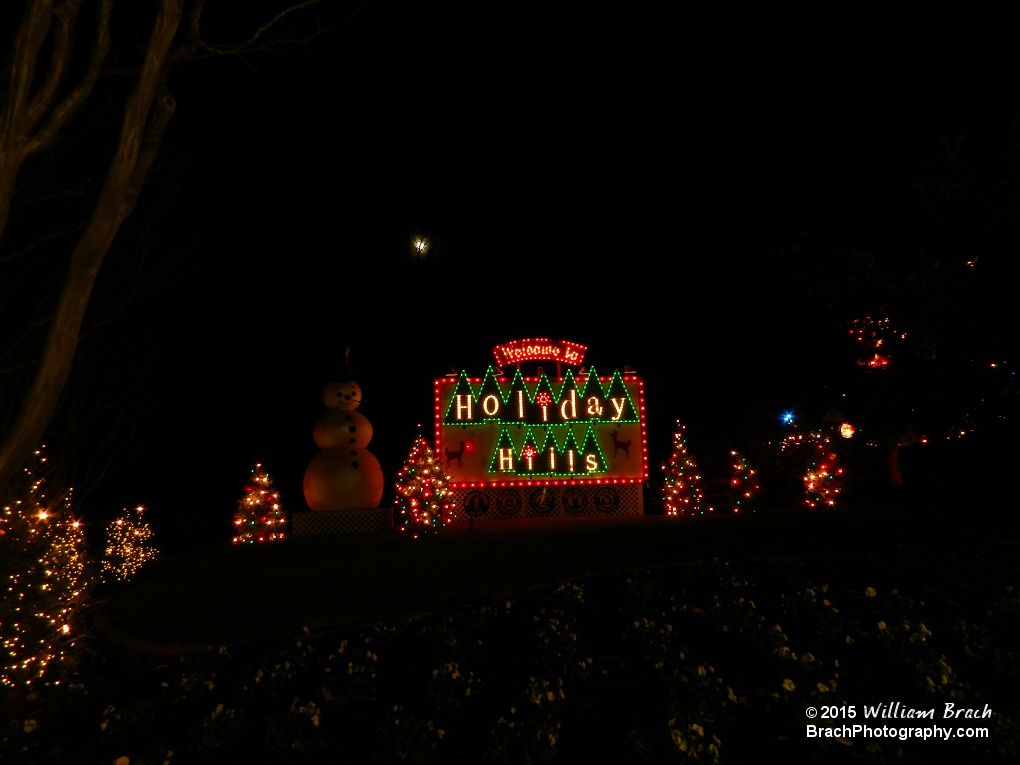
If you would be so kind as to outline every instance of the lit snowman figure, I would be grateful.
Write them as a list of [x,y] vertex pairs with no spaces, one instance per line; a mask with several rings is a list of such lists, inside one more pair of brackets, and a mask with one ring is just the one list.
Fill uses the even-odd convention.
[[383,474],[378,459],[366,449],[373,433],[372,424],[356,410],[362,399],[361,388],[353,381],[326,384],[322,400],[329,411],[318,421],[313,430],[313,437],[317,446],[322,450],[312,459],[305,472],[303,486],[306,502],[311,509],[317,511],[331,511],[376,508],[381,500],[383,489]]

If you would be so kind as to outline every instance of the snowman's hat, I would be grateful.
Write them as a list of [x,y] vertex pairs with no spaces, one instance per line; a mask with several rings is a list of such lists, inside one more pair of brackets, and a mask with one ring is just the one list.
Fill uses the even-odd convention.
[[345,347],[339,354],[335,355],[330,367],[330,379],[338,382],[346,382],[353,379],[350,363],[350,347]]

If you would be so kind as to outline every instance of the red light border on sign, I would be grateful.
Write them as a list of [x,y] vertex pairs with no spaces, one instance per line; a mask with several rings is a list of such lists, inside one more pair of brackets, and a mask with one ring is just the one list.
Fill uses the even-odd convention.
[[566,364],[570,366],[579,366],[582,362],[587,347],[573,342],[562,340],[551,340],[547,338],[533,338],[511,341],[494,347],[493,351],[498,368],[529,361],[545,360]]
[[[642,379],[636,375],[621,375],[623,382],[638,382],[638,414],[641,438],[642,464],[642,478],[559,479],[535,480],[450,482],[450,488],[488,488],[545,486],[641,484],[648,480],[649,475],[644,392],[644,384]],[[442,419],[440,386],[444,384],[457,385],[461,376],[434,380],[435,447],[437,451],[442,448],[441,431]],[[467,378],[467,383],[475,385],[481,384],[483,377]],[[541,377],[523,377],[523,383],[537,383]],[[612,376],[606,377],[597,377],[600,383],[612,381]],[[497,382],[504,383],[509,380],[505,377],[498,377]]]

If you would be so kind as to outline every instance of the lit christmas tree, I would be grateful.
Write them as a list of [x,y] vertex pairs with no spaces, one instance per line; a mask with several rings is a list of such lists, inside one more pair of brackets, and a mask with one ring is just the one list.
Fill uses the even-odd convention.
[[445,464],[435,453],[424,438],[418,436],[397,476],[395,506],[400,532],[410,530],[414,538],[437,533],[440,527],[448,525],[453,519],[454,504],[449,486],[449,477],[445,472]]
[[107,541],[102,568],[105,579],[128,580],[143,566],[156,558],[158,551],[150,542],[153,533],[149,525],[143,521],[144,507],[138,506],[132,510],[124,509],[120,516],[111,521],[107,527]]
[[808,438],[810,449],[809,465],[803,479],[805,492],[805,503],[810,509],[821,505],[831,507],[835,505],[835,501],[842,488],[842,481],[843,468],[839,465],[837,456],[831,446],[830,437],[823,432],[819,431],[810,434]]
[[684,433],[685,427],[677,420],[672,453],[669,462],[662,465],[664,475],[662,490],[664,506],[667,515],[675,516],[700,512],[703,495],[701,484],[701,477],[698,473],[696,464],[688,454]]
[[236,534],[232,540],[234,544],[277,541],[285,539],[286,515],[280,501],[280,495],[273,486],[272,480],[264,470],[261,463],[257,463],[252,472],[252,476],[245,488],[245,494],[238,502],[234,520]]
[[740,512],[741,509],[745,509],[748,503],[759,490],[759,486],[756,471],[749,467],[746,460],[738,452],[731,450],[731,464],[730,493],[732,498],[733,512]]
[[22,486],[15,490],[15,499],[4,507],[0,516],[0,560],[4,561],[0,591],[0,684],[29,690],[40,683],[57,685],[73,663],[73,651],[79,639],[78,622],[92,584],[82,524],[71,513],[71,491],[58,502],[50,501],[42,491],[44,480],[38,476],[38,469],[47,460],[36,450],[31,464],[24,469]]

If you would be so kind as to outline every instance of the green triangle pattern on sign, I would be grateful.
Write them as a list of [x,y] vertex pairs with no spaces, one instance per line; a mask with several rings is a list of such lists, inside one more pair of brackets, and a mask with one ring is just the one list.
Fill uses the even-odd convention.
[[[521,460],[518,466],[518,472],[523,474],[534,475],[540,472],[541,466],[542,453],[532,428],[527,428],[523,444],[520,453]],[[529,456],[530,458],[530,470],[529,467]]]
[[578,393],[579,403],[579,420],[599,420],[609,405],[594,366],[583,382]]
[[[537,428],[527,427],[521,447],[516,448],[508,428],[501,429],[489,466],[489,474],[512,474],[517,476],[538,478],[543,476],[581,478],[595,474],[605,473],[608,469],[606,460],[591,426],[587,426],[579,447],[577,439],[571,430],[565,431],[562,444],[558,443],[553,428],[548,428],[541,439]],[[531,470],[527,466],[529,448],[531,452]],[[590,455],[594,460],[594,466],[587,460]]]
[[489,473],[515,473],[518,467],[519,457],[508,430],[502,429],[492,456],[489,467]]
[[[475,418],[502,422],[505,418],[503,416],[503,410],[506,400],[492,367],[489,366],[484,375],[476,397],[476,402],[479,408],[479,413]],[[493,414],[488,413],[493,410],[491,396],[495,396],[498,403]]]
[[544,475],[554,475],[556,466],[558,462],[560,451],[559,445],[556,440],[553,429],[547,429],[545,438],[540,447],[540,458],[538,463]]
[[604,397],[605,393],[598,378],[597,370],[593,366],[585,378],[579,389],[579,395],[586,399],[591,396]]
[[567,369],[559,389],[557,417],[559,421],[567,422],[586,419],[583,401],[579,392],[571,370]]
[[556,422],[556,415],[555,408],[557,400],[548,377],[543,372],[540,376],[532,397],[533,406],[532,413],[528,418],[528,422]]
[[629,423],[639,422],[638,412],[622,379],[620,372],[616,370],[606,390],[607,415],[602,420],[610,420],[614,422]]
[[527,421],[531,407],[532,397],[524,382],[522,372],[518,369],[512,379],[507,394],[505,415],[502,421],[507,424]]
[[595,454],[598,466],[594,469],[590,469],[586,463],[585,468],[586,472],[593,473],[597,472],[602,473],[607,471],[607,464],[603,453],[594,434],[593,428],[589,425],[584,437],[580,452],[586,457],[590,454]]
[[572,431],[568,431],[566,438],[564,440],[558,460],[556,474],[565,476],[576,476],[585,472],[583,468],[583,459]]
[[[468,421],[474,421],[476,418],[474,410],[476,406],[474,399],[474,393],[470,385],[466,372],[462,372],[451,396],[443,421],[443,425],[453,425],[464,424]],[[457,395],[466,396],[470,396],[471,400],[462,399],[462,404],[469,403],[472,410],[472,418],[469,420],[456,418]]]

